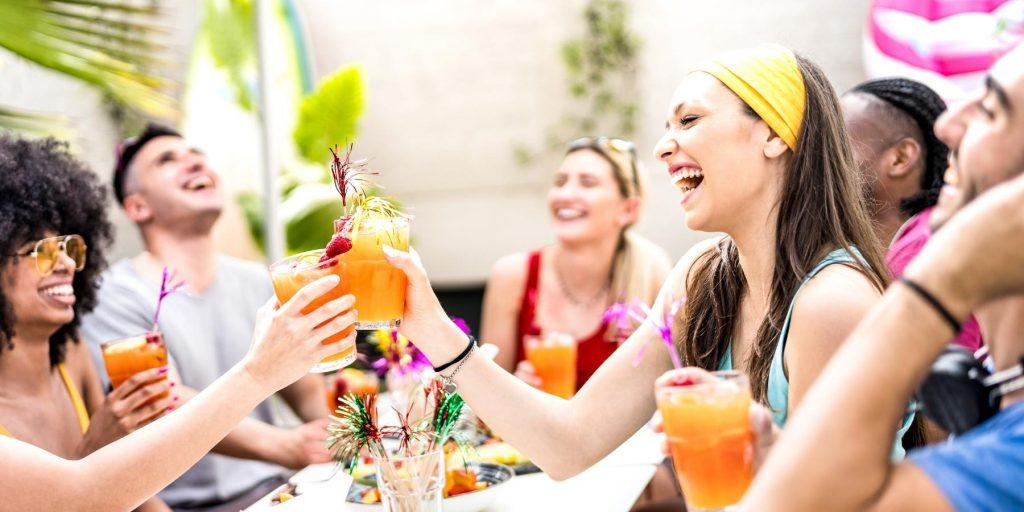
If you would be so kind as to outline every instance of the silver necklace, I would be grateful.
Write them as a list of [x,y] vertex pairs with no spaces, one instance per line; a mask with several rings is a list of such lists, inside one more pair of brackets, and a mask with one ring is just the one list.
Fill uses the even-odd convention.
[[555,258],[554,267],[555,273],[559,283],[563,296],[576,306],[581,307],[588,308],[597,303],[600,299],[604,297],[610,286],[610,277],[598,291],[592,296],[588,298],[579,298],[571,291],[561,271],[557,258]]

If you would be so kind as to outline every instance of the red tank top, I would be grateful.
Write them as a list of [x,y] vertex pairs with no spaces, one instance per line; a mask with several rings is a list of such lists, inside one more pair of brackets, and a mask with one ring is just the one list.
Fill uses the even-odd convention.
[[[519,311],[516,353],[516,362],[525,360],[525,336],[538,336],[542,333],[540,328],[535,322],[538,296],[541,254],[539,250],[530,253],[528,260],[528,275]],[[577,390],[581,387],[593,374],[602,363],[618,348],[618,344],[604,338],[608,325],[603,321],[597,330],[586,338],[578,340],[577,369]]]

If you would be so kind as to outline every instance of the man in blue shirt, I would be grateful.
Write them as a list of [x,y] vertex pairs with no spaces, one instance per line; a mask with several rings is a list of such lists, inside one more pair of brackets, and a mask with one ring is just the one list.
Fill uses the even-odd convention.
[[1010,390],[1002,397],[1002,412],[947,444],[911,452],[908,460],[893,464],[887,457],[892,428],[900,420],[906,402],[954,333],[954,328],[973,311],[981,324],[992,361],[998,371],[1016,366],[1024,353],[1024,175],[1024,46],[1020,46],[997,61],[987,77],[985,89],[941,116],[934,132],[951,148],[950,168],[931,222],[936,234],[904,272],[905,281],[896,282],[828,364],[776,443],[744,500],[744,510],[770,511],[869,510],[983,511],[1024,510],[1024,389]]

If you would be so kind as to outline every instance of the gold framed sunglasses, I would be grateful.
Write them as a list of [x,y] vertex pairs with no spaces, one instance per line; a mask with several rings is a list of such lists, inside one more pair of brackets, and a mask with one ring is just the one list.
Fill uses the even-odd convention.
[[42,239],[36,242],[34,248],[30,251],[16,254],[18,256],[35,258],[37,270],[44,277],[50,275],[57,265],[61,252],[74,261],[76,271],[80,271],[85,267],[87,246],[83,238],[79,235],[62,235]]
[[633,142],[617,138],[602,136],[598,137],[582,137],[571,142],[568,147],[568,152],[584,149],[597,149],[607,151],[615,151],[629,158],[631,167],[633,185],[639,191],[639,179],[637,165],[638,156],[636,146]]

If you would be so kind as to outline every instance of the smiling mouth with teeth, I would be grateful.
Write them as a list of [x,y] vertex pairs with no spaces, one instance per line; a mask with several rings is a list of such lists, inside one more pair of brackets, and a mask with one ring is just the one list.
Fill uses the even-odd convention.
[[581,218],[585,216],[584,212],[580,210],[571,208],[558,208],[555,213],[556,218],[560,220],[575,220]]
[[202,176],[193,179],[186,183],[185,188],[186,190],[195,191],[202,190],[213,186],[213,180],[207,176]]
[[42,295],[53,296],[69,296],[74,294],[73,286],[69,284],[59,285],[50,287],[42,290]]
[[690,168],[691,169],[681,169],[674,172],[672,176],[675,185],[685,192],[688,192],[698,187],[702,182],[704,178],[702,171]]

